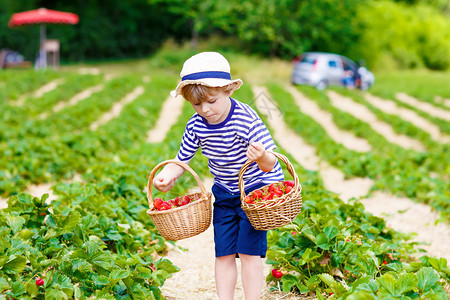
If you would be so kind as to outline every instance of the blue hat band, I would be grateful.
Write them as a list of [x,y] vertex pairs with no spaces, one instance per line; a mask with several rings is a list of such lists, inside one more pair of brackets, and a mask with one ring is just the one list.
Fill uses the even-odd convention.
[[224,79],[231,80],[231,76],[230,73],[226,72],[216,71],[207,71],[203,72],[193,73],[182,77],[182,81],[189,80],[195,80],[209,78]]

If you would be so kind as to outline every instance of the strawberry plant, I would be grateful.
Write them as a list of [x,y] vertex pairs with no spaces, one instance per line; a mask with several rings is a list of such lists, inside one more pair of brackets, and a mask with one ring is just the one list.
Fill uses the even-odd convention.
[[409,257],[414,251],[414,243],[404,242],[410,237],[387,228],[384,220],[366,213],[362,205],[356,201],[346,204],[336,197],[325,193],[317,185],[316,181],[305,181],[302,185],[305,192],[302,212],[292,223],[277,230],[269,231],[268,236],[269,249],[267,255],[267,262],[284,275],[280,277],[278,272],[273,272],[266,277],[274,290],[280,287],[283,291],[304,294],[315,294],[320,300],[323,294],[332,294],[330,299],[360,299],[355,297],[362,297],[366,299],[380,299],[402,297],[409,299],[420,297],[434,297],[438,299],[446,299],[446,294],[441,285],[450,281],[450,271],[444,258],[438,259],[424,256],[418,261]]
[[177,272],[178,268],[169,261],[158,256],[164,249],[164,239],[157,234],[148,218],[139,219],[145,213],[146,207],[118,199],[112,199],[99,193],[95,186],[60,185],[58,188],[61,198],[47,206],[45,195],[39,199],[23,193],[10,198],[8,208],[0,211],[0,284],[4,295],[11,299],[52,298],[60,299],[75,298],[85,298],[94,295],[99,298],[122,298],[128,295],[138,299],[163,299],[159,288],[172,273]]

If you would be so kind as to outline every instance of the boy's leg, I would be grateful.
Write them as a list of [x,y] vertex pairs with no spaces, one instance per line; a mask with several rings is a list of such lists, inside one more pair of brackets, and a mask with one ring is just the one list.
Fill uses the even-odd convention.
[[234,294],[235,288],[237,281],[237,271],[235,254],[217,257],[216,256],[215,265],[215,278],[217,293],[220,300],[234,300]]
[[262,291],[264,285],[264,281],[262,261],[260,256],[251,255],[247,255],[239,253],[239,255],[241,262],[241,275],[244,292],[246,300],[255,300],[260,299]]

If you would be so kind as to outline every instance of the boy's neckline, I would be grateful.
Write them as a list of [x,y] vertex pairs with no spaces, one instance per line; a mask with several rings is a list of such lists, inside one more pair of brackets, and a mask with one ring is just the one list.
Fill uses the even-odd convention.
[[223,121],[217,124],[209,124],[204,117],[200,116],[202,119],[207,128],[211,129],[215,129],[223,127],[226,123],[230,120],[235,108],[236,104],[235,100],[233,98],[229,97],[229,98],[231,102],[231,106],[226,119]]

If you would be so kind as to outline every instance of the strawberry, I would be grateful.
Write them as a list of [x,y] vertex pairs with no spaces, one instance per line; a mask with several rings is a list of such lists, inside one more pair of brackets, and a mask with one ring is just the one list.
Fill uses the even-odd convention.
[[253,191],[253,197],[256,199],[261,199],[263,195],[262,191],[260,189],[256,189],[258,190]]
[[37,279],[36,277],[36,285],[38,286],[42,286],[44,284],[44,280],[38,277]]
[[171,204],[169,202],[163,201],[158,210],[165,211],[163,210],[168,210],[172,208]]
[[273,276],[276,278],[280,278],[284,275],[283,274],[280,270],[281,269],[272,269],[272,271],[271,271]]
[[253,198],[251,197],[253,196],[246,196],[244,199],[245,202],[251,204],[255,203],[254,202]]
[[284,194],[282,190],[279,188],[275,188],[274,193],[277,197],[282,196]]
[[287,193],[291,192],[292,188],[291,186],[286,186],[285,190],[285,194],[289,194]]
[[284,180],[284,185],[287,186],[294,187],[295,184],[294,181],[290,180],[286,180],[285,182]]
[[277,186],[275,185],[277,184],[273,183],[268,187],[268,191],[271,192],[273,192]]
[[153,202],[154,207],[158,210],[159,210],[159,207],[160,209],[162,202],[163,204],[163,200],[160,198],[155,198]]
[[383,265],[387,265],[388,263],[385,259],[382,263]]
[[190,203],[191,199],[190,200],[189,196],[184,196],[181,204],[182,206],[187,204]]
[[181,197],[176,197],[174,201],[175,205],[178,206],[182,206],[182,201]]

